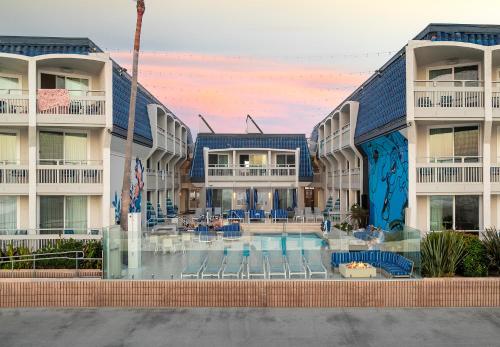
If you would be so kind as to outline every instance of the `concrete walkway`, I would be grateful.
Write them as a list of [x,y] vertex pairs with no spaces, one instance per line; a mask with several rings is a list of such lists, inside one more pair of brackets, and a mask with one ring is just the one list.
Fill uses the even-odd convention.
[[18,310],[0,310],[0,346],[62,346],[66,347],[117,346],[242,346],[308,346],[453,346],[500,346],[500,308],[494,309],[278,309],[187,309],[165,310],[121,310],[117,309],[53,310],[42,309]]

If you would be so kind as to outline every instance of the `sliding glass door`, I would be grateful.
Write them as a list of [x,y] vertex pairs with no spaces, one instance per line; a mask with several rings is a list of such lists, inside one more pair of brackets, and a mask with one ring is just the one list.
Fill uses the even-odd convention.
[[70,230],[76,233],[86,232],[88,226],[87,219],[87,196],[40,196],[40,212],[39,228],[41,229],[41,233],[58,233],[64,230]]
[[480,197],[476,195],[458,195],[456,196],[430,196],[430,231],[456,230],[479,230],[480,226]]
[[431,128],[429,131],[429,162],[476,162],[480,161],[479,126],[475,125],[470,126]]
[[0,196],[0,234],[10,234],[14,232],[17,228],[17,196]]
[[58,163],[71,164],[85,164],[87,159],[87,134],[83,133],[68,133],[44,131],[40,131],[39,136],[39,159],[41,164],[46,165],[53,165]]
[[0,131],[0,164],[13,164],[17,162],[17,137],[15,133],[5,133],[7,132],[1,133]]

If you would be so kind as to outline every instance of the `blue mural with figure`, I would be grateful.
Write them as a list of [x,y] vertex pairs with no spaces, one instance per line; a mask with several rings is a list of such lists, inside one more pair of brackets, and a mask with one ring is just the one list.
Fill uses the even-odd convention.
[[385,230],[397,230],[402,229],[405,217],[405,209],[408,204],[408,144],[407,140],[398,130],[391,133],[381,136],[362,144],[361,147],[367,156],[368,162],[368,176],[370,219],[370,224]]

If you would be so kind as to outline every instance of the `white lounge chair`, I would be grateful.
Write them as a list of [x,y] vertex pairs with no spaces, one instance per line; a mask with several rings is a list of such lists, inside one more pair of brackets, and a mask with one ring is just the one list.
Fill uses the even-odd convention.
[[321,254],[319,250],[304,250],[304,257],[309,275],[309,278],[312,278],[312,276],[321,276],[327,279],[327,271],[323,263],[321,258]]
[[268,268],[268,274],[269,278],[276,276],[287,278],[287,269],[286,260],[281,250],[273,250],[268,252],[267,260]]
[[228,250],[226,255],[222,272],[222,278],[241,278],[242,272],[244,265],[244,260],[243,251],[239,250]]
[[288,269],[288,274],[290,279],[293,276],[299,276],[307,278],[306,268],[304,264],[304,260],[302,254],[300,250],[287,250],[286,255],[286,262]]
[[206,260],[206,251],[194,250],[196,251],[191,251],[187,253],[187,264],[181,273],[181,279],[188,278],[199,278],[200,274],[204,267]]
[[247,267],[247,278],[257,277],[266,278],[266,272],[263,253],[261,251],[253,250],[252,249],[248,258]]
[[201,272],[201,278],[215,278],[213,277],[220,278],[221,276],[221,272],[224,259],[224,255],[223,250],[214,250],[212,251],[208,251],[207,261],[206,259],[205,265]]

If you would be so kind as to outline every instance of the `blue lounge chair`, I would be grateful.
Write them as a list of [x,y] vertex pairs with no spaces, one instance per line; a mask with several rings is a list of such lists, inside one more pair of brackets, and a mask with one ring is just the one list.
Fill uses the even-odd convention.
[[240,225],[239,223],[231,223],[222,227],[223,237],[226,240],[236,240],[240,238],[241,238],[241,234]]
[[266,272],[263,253],[261,251],[251,250],[249,256],[248,255],[247,270],[247,278],[258,277],[266,278]]
[[322,276],[327,279],[327,270],[323,264],[321,257],[321,252],[318,250],[304,250],[304,257],[309,275],[309,278],[312,278],[312,276]]
[[287,277],[287,269],[286,260],[281,250],[272,250],[268,252],[267,260],[268,268],[268,275],[270,279],[274,276],[279,276],[285,278]]
[[228,220],[237,220],[241,222],[244,221],[245,217],[245,211],[241,210],[242,209],[238,209],[236,210],[229,210],[228,215]]
[[286,262],[288,269],[288,277],[292,279],[292,276],[299,276],[307,278],[307,274],[301,250],[286,250]]
[[201,278],[220,278],[221,274],[222,267],[224,259],[224,254],[223,250],[215,250],[213,251],[208,251],[207,261],[206,259],[205,265],[201,273]]
[[242,272],[244,265],[244,260],[243,251],[239,250],[228,250],[225,258],[224,265],[222,272],[222,278],[241,278]]
[[203,269],[206,259],[206,252],[197,250],[195,251],[189,251],[187,255],[187,264],[181,273],[181,279],[188,278],[199,278],[200,274]]
[[252,221],[264,221],[265,219],[265,214],[263,210],[250,210],[249,213],[249,220]]
[[288,213],[286,210],[280,209],[274,209],[276,210],[271,210],[271,218],[273,222],[276,222],[280,220],[288,221]]

